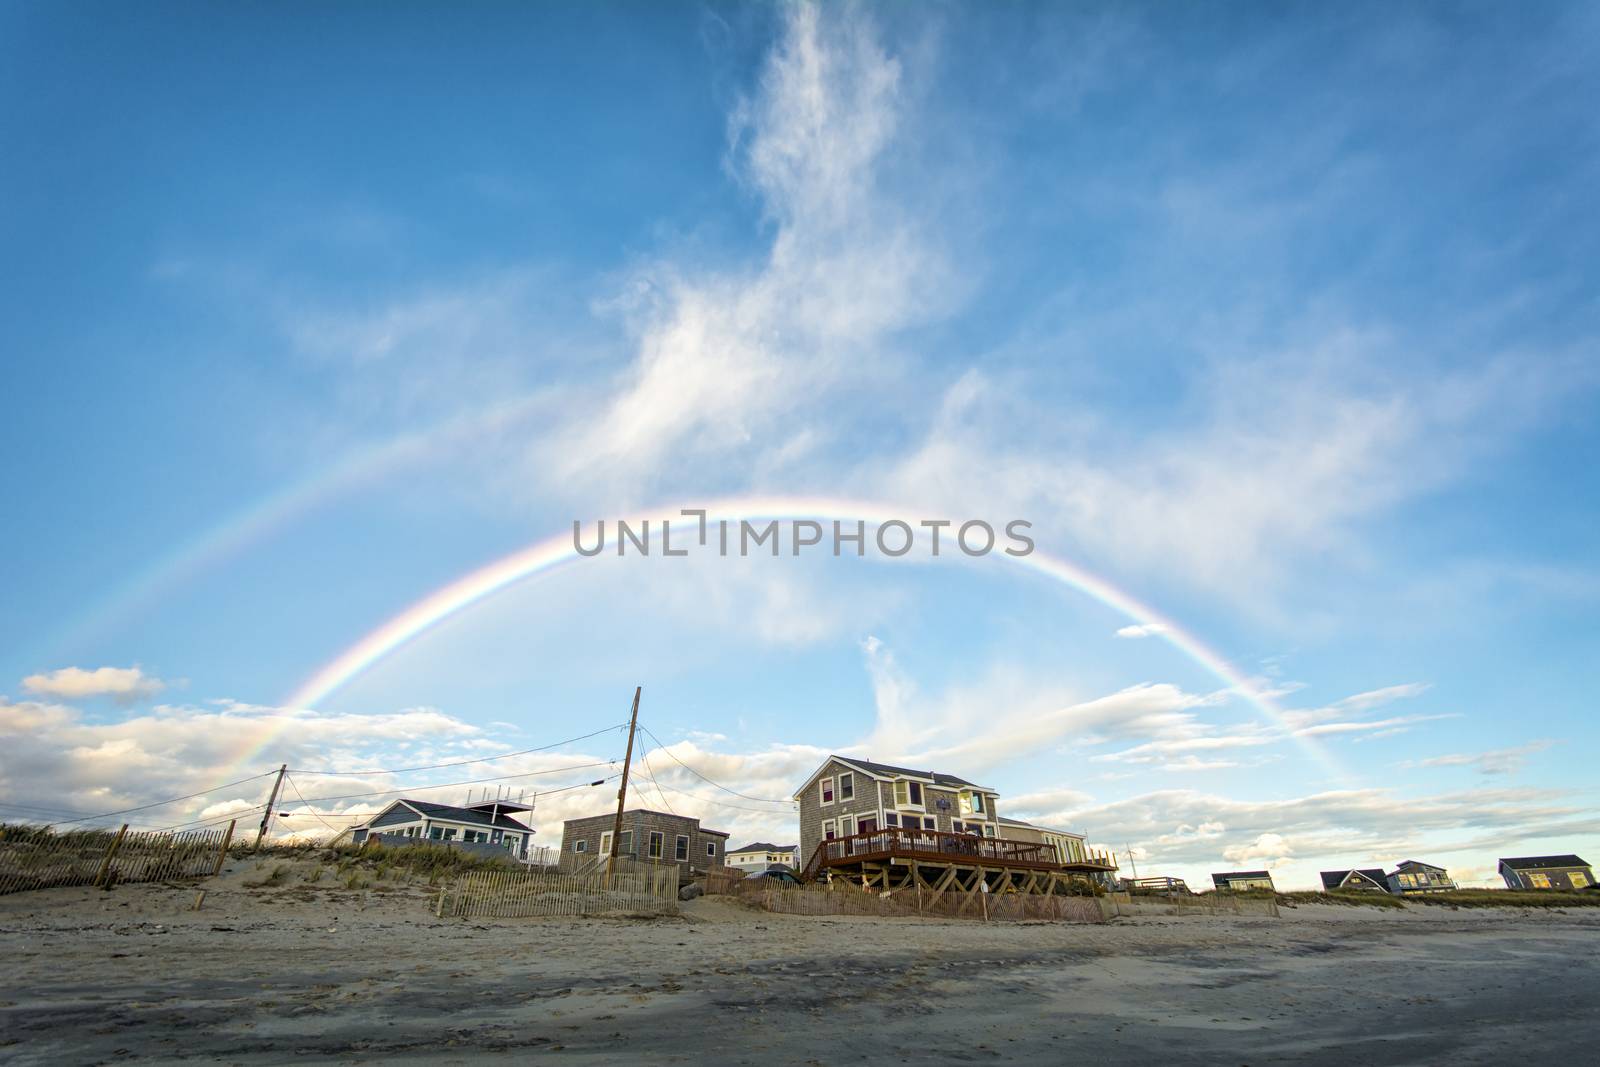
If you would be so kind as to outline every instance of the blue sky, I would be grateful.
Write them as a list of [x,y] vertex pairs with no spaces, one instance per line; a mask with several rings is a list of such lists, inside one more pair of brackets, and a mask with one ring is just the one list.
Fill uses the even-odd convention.
[[[926,763],[1000,787],[1011,812],[1069,825],[1174,874],[1266,865],[1305,885],[1324,867],[1434,858],[1481,880],[1499,854],[1596,850],[1593,710],[1600,650],[1600,421],[1595,14],[1583,5],[1435,10],[1261,5],[603,6],[145,6],[16,4],[0,11],[5,446],[0,615],[0,802],[94,813],[206,789],[195,801],[150,813],[153,826],[258,805],[260,785],[208,790],[280,762],[326,770],[391,767],[536,746],[617,721],[642,682],[646,722],[689,765],[751,796],[783,797],[827,749]],[[1276,725],[1162,638],[1118,637],[1136,618],[996,561],[598,560],[513,587],[409,643],[309,710],[281,706],[322,664],[435,588],[572,523],[737,494],[890,500],[910,518],[1029,518],[1040,547],[1139,597],[1215,649],[1286,714]],[[784,833],[784,806],[732,802],[661,755],[651,760],[667,801],[752,837]],[[622,754],[611,738],[486,766],[539,772]],[[603,803],[579,792],[541,806],[542,829]],[[312,805],[335,822],[362,802]]]

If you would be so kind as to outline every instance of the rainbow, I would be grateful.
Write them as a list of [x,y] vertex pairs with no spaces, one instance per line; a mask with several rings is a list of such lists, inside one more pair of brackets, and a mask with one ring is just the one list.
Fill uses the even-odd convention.
[[[289,708],[306,709],[317,706],[385,658],[423,634],[511,586],[556,572],[583,559],[575,550],[569,532],[540,541],[467,574],[424,597],[361,638],[315,672],[283,701]],[[1299,735],[1275,703],[1223,657],[1205,645],[1200,639],[1132,595],[1067,560],[1036,550],[1025,557],[1012,557],[995,550],[990,557],[1009,562],[1072,588],[1144,627],[1212,675],[1300,745],[1315,761],[1341,779],[1344,774],[1329,754],[1309,737]],[[891,507],[878,503],[814,497],[738,497],[703,504],[708,520],[804,519],[860,521],[874,527],[893,518],[921,514],[920,509]],[[663,508],[625,518],[635,528],[644,520],[681,519],[679,508]],[[252,758],[273,739],[269,738],[245,758]]]

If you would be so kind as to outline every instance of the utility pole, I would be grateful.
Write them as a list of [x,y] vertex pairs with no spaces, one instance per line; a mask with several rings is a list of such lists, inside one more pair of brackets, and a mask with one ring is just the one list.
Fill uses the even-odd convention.
[[636,686],[630,717],[629,731],[624,764],[618,796],[616,812],[606,870],[607,885],[609,885],[618,851],[622,826],[628,777],[632,753],[642,686]]
[[1132,865],[1133,876],[1136,881],[1138,878],[1137,867],[1134,859],[1134,855],[1130,842],[1127,845],[1127,851],[1131,867]]
[[253,850],[259,850],[268,829],[286,771],[286,764],[282,764],[278,773],[273,786],[262,818]]

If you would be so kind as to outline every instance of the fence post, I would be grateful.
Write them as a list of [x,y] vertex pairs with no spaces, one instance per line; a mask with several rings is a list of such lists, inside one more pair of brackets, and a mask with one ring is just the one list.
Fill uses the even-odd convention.
[[234,831],[237,820],[236,819],[229,822],[224,835],[214,864],[210,873],[213,877],[219,874],[226,857],[228,848]]
[[102,860],[93,883],[93,887],[100,887],[108,875],[111,863],[129,828],[129,824],[123,824],[108,848],[106,853]]

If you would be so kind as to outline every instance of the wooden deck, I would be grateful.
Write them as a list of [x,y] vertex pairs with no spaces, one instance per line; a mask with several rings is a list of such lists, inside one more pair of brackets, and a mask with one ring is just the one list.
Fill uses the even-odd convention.
[[825,872],[859,874],[863,884],[915,883],[923,870],[955,870],[964,883],[976,871],[980,879],[1012,885],[1027,883],[1027,874],[1061,874],[1087,876],[1116,869],[1107,857],[1063,865],[1051,845],[966,834],[898,828],[887,828],[821,842],[804,870],[802,877],[809,880],[821,877]]

